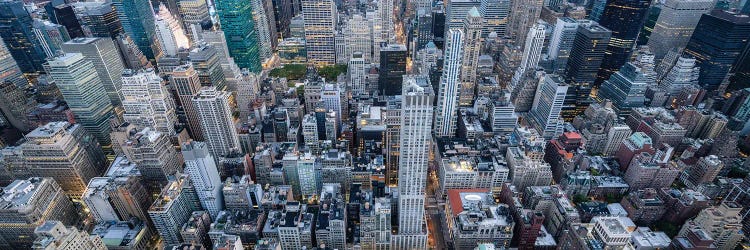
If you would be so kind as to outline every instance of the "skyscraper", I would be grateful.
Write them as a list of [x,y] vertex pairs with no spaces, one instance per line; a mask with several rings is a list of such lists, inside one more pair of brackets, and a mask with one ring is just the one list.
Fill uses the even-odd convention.
[[117,106],[121,106],[122,94],[122,82],[121,77],[124,67],[116,47],[111,39],[105,37],[97,38],[82,38],[74,39],[63,44],[62,49],[67,53],[80,53],[84,56],[85,60],[93,63],[96,73],[101,81],[112,105]]
[[50,21],[57,24],[64,26],[71,38],[83,37],[84,35],[83,30],[74,11],[73,6],[67,4],[62,4],[52,7],[54,15],[50,16]]
[[352,56],[348,64],[348,70],[350,82],[350,86],[353,95],[357,96],[365,93],[367,82],[366,70],[366,66],[365,60],[361,52],[355,52]]
[[140,129],[148,127],[154,128],[155,130],[168,135],[174,135],[175,131],[174,127],[177,122],[177,118],[175,112],[175,104],[167,87],[163,84],[163,80],[151,69],[139,71],[133,71],[128,69],[124,71],[122,77],[123,107],[125,110],[123,117],[125,121],[135,125]]
[[476,7],[472,7],[469,11],[463,24],[464,33],[463,50],[461,65],[460,80],[461,84],[459,92],[459,106],[471,106],[474,100],[475,85],[477,80],[477,67],[481,46],[481,35],[483,22],[478,10]]
[[750,16],[738,14],[721,10],[715,10],[710,13],[702,16],[685,49],[685,53],[694,57],[700,70],[699,81],[702,87],[709,91],[713,91],[717,90],[729,71],[734,62],[739,56],[750,38]]
[[[394,15],[393,11],[394,7],[393,5],[393,1],[387,0],[378,0],[378,10],[380,25],[380,34],[375,35],[380,39],[375,39],[375,41],[384,42],[389,42],[387,43],[396,42],[393,40],[394,36]],[[303,13],[307,13],[304,9],[303,7]]]
[[266,0],[252,0],[253,18],[255,26],[257,37],[259,56],[261,63],[272,57],[278,39],[275,25],[275,21],[268,19],[273,19],[273,13],[266,13],[265,3],[271,2]]
[[45,65],[46,71],[55,82],[72,112],[75,116],[76,121],[83,126],[86,130],[94,135],[99,143],[104,147],[110,147],[111,141],[109,134],[111,130],[109,123],[111,118],[113,118],[113,107],[109,98],[92,62],[88,60],[80,53],[67,53],[51,59]]
[[81,249],[103,250],[107,250],[107,248],[102,240],[98,235],[90,236],[86,231],[80,230],[76,226],[66,227],[61,221],[49,220],[37,227],[34,232],[37,238],[34,242],[33,249],[39,249],[62,248],[58,246],[74,246]]
[[93,37],[105,37],[116,38],[118,34],[123,33],[123,26],[111,2],[78,2],[73,3],[78,15],[82,21],[82,24],[87,27]]
[[399,44],[388,44],[390,45],[380,47],[380,65],[378,81],[378,86],[379,94],[388,96],[401,94],[402,83],[403,77],[406,72],[406,67],[407,49],[405,45]]
[[372,30],[368,24],[368,20],[364,18],[361,14],[354,14],[345,25],[343,32],[345,42],[346,52],[345,56],[349,59],[351,59],[355,53],[360,53],[360,58],[362,58],[364,62],[371,63],[372,61],[373,44],[372,35]]
[[28,87],[28,83],[27,79],[23,75],[23,73],[14,59],[4,41],[0,41],[0,75],[4,76],[0,78],[0,80],[4,82],[7,81],[11,82],[17,87],[22,89]]
[[154,59],[158,48],[154,45],[158,43],[155,39],[154,18],[154,10],[149,0],[113,0],[112,3],[116,11],[122,25],[124,31],[134,42],[145,56],[149,59]]
[[42,72],[45,55],[40,42],[32,31],[32,18],[26,10],[22,1],[2,1],[0,4],[0,35],[21,70],[26,73]]
[[225,75],[221,65],[222,61],[223,61],[220,54],[220,49],[208,44],[202,43],[192,49],[189,53],[189,59],[199,78],[202,86],[211,86],[216,87],[217,90],[224,90],[227,88],[226,83],[228,76]]
[[618,71],[602,84],[601,88],[598,92],[597,99],[607,99],[611,100],[616,112],[620,115],[626,116],[632,108],[643,107],[646,101],[645,94],[647,85],[653,83],[655,79],[655,74],[653,70],[653,65],[654,55],[650,53],[646,55],[640,55],[636,61],[627,63]]
[[186,223],[195,209],[193,202],[198,199],[192,188],[192,184],[188,175],[181,175],[175,180],[169,182],[164,188],[159,196],[148,210],[149,216],[162,239],[167,244],[181,244],[182,238],[180,231],[182,225]]
[[542,49],[544,45],[545,37],[545,23],[541,20],[529,30],[526,39],[520,65],[516,70],[511,80],[509,88],[514,93],[516,88],[523,88],[521,85],[527,73],[535,71],[541,57]]
[[176,56],[179,49],[186,49],[190,47],[190,44],[182,25],[180,24],[179,19],[174,18],[165,5],[161,4],[158,12],[155,18],[155,35],[161,48],[162,56]]
[[595,83],[598,86],[612,74],[625,64],[629,59],[636,40],[643,24],[646,19],[651,1],[647,0],[607,0],[601,17],[598,22],[602,26],[611,30],[611,38],[608,44],[604,59],[601,64]]
[[511,1],[505,0],[496,1],[490,0],[481,0],[480,6],[479,10],[484,22],[482,32],[482,36],[486,38],[490,33],[495,32],[498,37],[504,37],[507,33],[507,20],[509,13]]
[[472,8],[479,8],[481,4],[479,0],[449,0],[446,4],[446,18],[444,22],[446,34],[450,29],[459,29],[463,28],[464,21]]
[[336,21],[336,3],[332,0],[300,0],[304,19],[304,27],[308,62],[315,65],[329,65],[335,63],[335,43],[334,41]]
[[550,139],[562,133],[562,125],[564,122],[561,116],[562,107],[569,87],[562,78],[556,75],[547,75],[539,88],[530,112],[529,111],[530,118],[528,118],[540,135],[546,139]]
[[661,6],[661,11],[648,41],[648,45],[654,54],[657,60],[662,59],[670,49],[677,47],[681,48],[686,46],[701,16],[713,9],[714,1],[710,0],[666,0]]
[[569,58],[578,27],[578,21],[572,18],[566,17],[561,18],[557,18],[551,40],[549,43],[548,55],[550,59],[554,61],[553,66],[554,72],[561,75],[565,72],[565,68]]
[[227,41],[227,46],[229,50],[229,56],[231,56],[240,68],[246,68],[253,72],[260,72],[262,68],[260,58],[258,44],[258,36],[253,18],[253,7],[251,1],[235,0],[220,0],[216,2],[216,10]]
[[177,95],[177,99],[182,107],[191,137],[195,140],[202,141],[203,139],[203,135],[201,126],[197,111],[192,100],[198,93],[201,87],[200,81],[197,73],[191,64],[187,64],[174,69],[170,77],[170,81],[175,87]]
[[512,38],[513,44],[517,46],[523,46],[523,44],[526,40],[527,31],[536,23],[541,14],[543,2],[542,0],[520,0],[518,1],[512,1],[509,15],[506,35]]
[[208,146],[210,152],[218,164],[218,157],[222,157],[227,155],[233,150],[240,150],[240,145],[237,131],[230,106],[230,93],[223,91],[217,91],[215,87],[202,87],[200,91],[193,99],[193,103],[199,119],[203,133],[204,139]]
[[447,37],[445,55],[442,74],[438,91],[437,109],[435,113],[434,123],[437,136],[446,136],[450,137],[455,136],[458,105],[459,78],[461,62],[463,55],[463,42],[464,33],[459,29],[449,29]]
[[185,170],[189,175],[200,202],[204,209],[206,209],[212,218],[216,218],[218,214],[223,208],[224,203],[222,194],[221,194],[223,183],[220,178],[214,156],[209,153],[207,145],[203,142],[192,141],[182,144],[182,151],[185,161]]
[[71,40],[70,36],[68,32],[64,26],[39,19],[34,19],[33,26],[33,31],[41,45],[45,53],[46,57],[51,57],[55,56],[58,51],[61,50],[61,45],[65,42]]
[[600,66],[605,55],[605,51],[609,43],[612,32],[593,21],[582,21],[579,25],[565,70],[565,79],[569,86],[563,109],[563,117],[567,120],[571,120],[585,109],[589,100],[589,96]]
[[212,25],[211,16],[210,18],[208,5],[206,0],[183,0],[178,2],[179,8],[179,14],[183,23],[185,32],[190,39],[195,43],[199,39],[195,36],[203,29],[210,29]]
[[[425,211],[425,195],[428,159],[431,142],[431,129],[433,96],[431,88],[426,80],[420,85],[417,78],[408,78],[403,87],[401,120],[400,125],[400,137],[401,153],[399,158],[398,209],[399,222],[398,233],[392,239],[392,249],[426,249],[427,232],[423,231]],[[461,36],[456,37],[460,40]]]

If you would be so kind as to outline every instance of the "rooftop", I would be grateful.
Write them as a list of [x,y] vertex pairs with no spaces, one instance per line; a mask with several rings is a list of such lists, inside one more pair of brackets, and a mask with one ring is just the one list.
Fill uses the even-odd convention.
[[144,228],[144,223],[136,220],[131,221],[109,222],[104,222],[96,225],[91,234],[94,235],[99,235],[102,239],[105,245],[112,247],[131,246],[135,244],[143,238],[148,229]]

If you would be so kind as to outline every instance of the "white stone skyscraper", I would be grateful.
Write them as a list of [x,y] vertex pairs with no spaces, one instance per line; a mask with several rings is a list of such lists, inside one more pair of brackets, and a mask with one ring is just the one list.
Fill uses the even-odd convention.
[[182,144],[182,152],[185,162],[185,170],[189,175],[200,202],[204,209],[206,209],[212,218],[216,218],[218,214],[223,208],[223,198],[222,191],[223,185],[215,161],[215,157],[210,154],[206,143],[193,141]]
[[303,14],[306,45],[308,62],[315,65],[329,65],[335,63],[335,46],[334,42],[335,38],[336,16],[336,3],[332,0],[300,0]]
[[552,36],[549,45],[548,55],[550,59],[554,61],[553,68],[556,74],[563,74],[569,57],[578,28],[579,21],[569,17],[565,17],[561,18],[557,18]]
[[560,114],[567,91],[569,87],[559,75],[546,75],[544,80],[539,87],[527,120],[531,122],[533,126],[541,136],[548,140],[557,135],[562,133],[562,125],[564,122]]
[[522,81],[526,72],[533,72],[538,65],[541,57],[542,49],[544,45],[545,37],[545,23],[539,21],[529,30],[524,47],[520,65],[516,70],[511,81],[509,89],[513,92],[513,89],[523,86],[518,86]]
[[155,17],[154,23],[155,27],[155,34],[160,45],[163,55],[170,56],[177,56],[177,51],[181,48],[190,48],[190,42],[184,31],[182,26],[178,20],[170,13],[166,6],[162,3],[159,7],[159,11]]
[[658,60],[662,59],[672,48],[678,47],[682,48],[686,46],[698,22],[702,15],[707,13],[713,9],[716,1],[710,0],[666,0],[661,5],[661,11],[652,31],[647,44]]
[[436,131],[436,135],[441,136],[454,136],[456,128],[456,116],[458,103],[459,77],[461,69],[461,63],[463,55],[463,32],[459,29],[450,29],[446,40],[443,69],[438,92],[437,109],[435,113],[435,118],[434,123]]
[[471,106],[474,99],[474,93],[477,75],[477,65],[480,53],[481,45],[481,35],[483,22],[478,10],[476,7],[472,7],[469,11],[463,23],[464,27],[463,56],[461,63],[461,71],[460,75],[461,87],[459,91],[459,106]]
[[363,53],[357,52],[353,54],[352,53],[352,57],[349,61],[348,66],[348,72],[349,76],[350,84],[349,86],[352,92],[352,95],[357,96],[366,93],[367,79],[367,74],[366,70],[368,65],[365,60]]
[[228,155],[233,150],[239,150],[240,146],[238,134],[235,125],[230,104],[230,93],[223,91],[217,91],[215,87],[202,87],[198,95],[193,98],[193,103],[199,119],[205,141],[208,145],[209,150],[218,163],[218,158]]
[[343,32],[345,44],[347,60],[351,59],[354,54],[358,52],[360,53],[363,60],[368,63],[372,62],[373,43],[371,34],[372,30],[369,24],[369,20],[365,19],[361,14],[354,14],[347,22]]
[[521,47],[526,40],[527,31],[536,23],[540,16],[544,0],[519,0],[517,1],[511,1],[511,7],[508,19],[507,30],[506,35],[512,38],[512,43]]
[[393,236],[392,249],[426,249],[427,234],[424,230],[425,194],[431,138],[431,131],[433,94],[428,80],[423,77],[405,77],[402,93],[402,108],[400,123],[400,146],[398,190],[399,227],[398,234]]
[[166,86],[162,82],[162,78],[157,75],[153,69],[134,71],[128,69],[123,72],[122,79],[123,83],[122,88],[123,97],[122,104],[125,111],[123,118],[125,121],[135,125],[140,129],[151,127],[170,136],[175,134],[175,129],[174,127],[177,122],[176,109],[174,101]]
[[100,80],[113,106],[119,106],[122,98],[121,89],[121,75],[124,69],[123,61],[117,48],[111,39],[103,38],[76,38],[65,43],[61,47],[67,53],[81,53],[86,61],[90,61],[93,65]]
[[381,25],[380,23],[381,30],[380,28],[380,41],[387,42],[391,43],[395,41],[394,30],[394,25],[393,0],[380,0],[378,3],[378,8]]

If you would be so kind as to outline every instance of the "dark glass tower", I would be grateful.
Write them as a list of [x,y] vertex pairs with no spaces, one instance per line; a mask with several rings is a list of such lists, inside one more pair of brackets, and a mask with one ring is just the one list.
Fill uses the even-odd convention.
[[442,49],[444,44],[445,38],[444,33],[445,35],[445,11],[443,6],[441,2],[436,4],[433,8],[432,13],[433,22],[432,31],[434,42],[437,48]]
[[43,72],[43,65],[46,56],[39,40],[32,30],[32,26],[33,22],[31,17],[24,7],[22,1],[2,1],[0,4],[0,34],[12,56],[16,61],[21,70],[26,73]]
[[113,0],[112,5],[114,6],[124,31],[128,34],[145,56],[150,59],[154,59],[155,54],[154,49],[152,46],[159,43],[155,41],[155,35],[154,12],[149,0]]
[[82,28],[77,18],[72,6],[66,4],[54,6],[54,12],[55,14],[53,22],[65,26],[71,38],[84,37],[84,33]]
[[595,85],[598,86],[612,74],[618,70],[628,61],[639,33],[648,14],[650,4],[651,0],[608,0],[599,20],[600,25],[612,31],[612,35],[601,68],[598,73]]
[[291,0],[272,0],[276,24],[277,31],[282,38],[290,37],[290,24],[291,20],[294,16],[293,15],[293,4]]
[[646,45],[655,26],[659,16],[661,12],[661,6],[651,6],[648,13],[648,16],[643,27],[638,36],[637,45]]
[[115,9],[113,8],[111,3],[105,2],[80,2],[83,10],[80,15],[83,24],[87,26],[94,37],[107,37],[116,38],[119,34],[123,32],[123,27]]
[[567,64],[565,79],[569,86],[564,102],[561,114],[564,119],[571,120],[586,108],[591,101],[590,94],[599,69],[605,56],[605,52],[610,42],[611,31],[592,21],[582,21],[579,24]]
[[230,55],[240,68],[246,68],[253,72],[261,72],[261,66],[258,45],[258,37],[255,30],[253,16],[252,2],[245,0],[220,0],[216,2],[216,8],[220,21],[222,29],[225,35]]
[[709,91],[714,91],[718,89],[731,67],[739,57],[748,42],[750,38],[750,17],[746,15],[741,15],[721,10],[715,10],[708,14],[704,14],[701,18],[686,47],[684,53],[688,54],[696,58],[697,64],[700,69],[699,82],[703,88]]
[[387,96],[401,95],[403,76],[406,72],[406,64],[407,50],[405,45],[392,44],[387,46],[382,46],[380,50],[380,66],[378,82],[378,86],[379,94]]

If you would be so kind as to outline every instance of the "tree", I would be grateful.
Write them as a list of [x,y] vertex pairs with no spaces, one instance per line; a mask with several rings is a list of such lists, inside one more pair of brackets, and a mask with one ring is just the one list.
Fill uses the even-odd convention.
[[280,68],[275,68],[269,72],[269,77],[283,77],[289,80],[297,80],[303,78],[305,75],[307,70],[306,65],[302,64],[287,64]]
[[320,76],[326,79],[326,81],[336,81],[338,76],[341,74],[346,73],[347,71],[348,66],[345,64],[335,64],[337,65],[324,66],[318,69],[318,72]]

